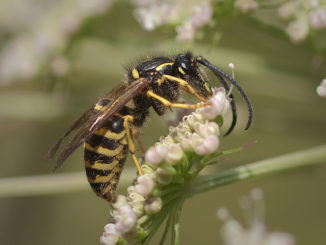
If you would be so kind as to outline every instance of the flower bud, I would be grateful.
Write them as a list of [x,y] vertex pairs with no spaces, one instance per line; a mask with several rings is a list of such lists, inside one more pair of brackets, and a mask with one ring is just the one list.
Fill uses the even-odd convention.
[[145,198],[143,196],[136,192],[131,192],[133,193],[128,194],[129,200],[130,198],[130,203],[133,211],[137,214],[138,217],[142,215],[144,210],[144,206]]
[[195,152],[199,155],[208,155],[214,153],[218,149],[219,145],[219,140],[217,136],[213,135],[209,135],[204,138],[201,138],[201,139],[197,144],[194,149]]
[[166,160],[166,162],[171,164],[172,165],[176,163],[181,160],[184,154],[182,149],[180,145],[181,144],[173,144],[168,147],[168,153],[165,160]]
[[319,86],[317,87],[316,91],[318,95],[322,97],[326,97],[326,79],[323,79]]
[[145,209],[146,213],[151,214],[152,214],[156,213],[160,211],[162,207],[162,201],[160,197],[154,197],[156,198],[152,198],[148,200],[145,204]]
[[219,127],[216,123],[212,122],[207,122],[203,124],[201,124],[199,123],[195,125],[195,132],[199,134],[199,135],[203,137],[211,135],[214,135],[219,136]]
[[145,161],[147,161],[153,168],[157,168],[158,165],[166,158],[168,151],[166,146],[162,144],[157,144],[153,147],[151,147],[146,151],[145,156]]
[[326,10],[321,8],[318,8],[309,13],[309,21],[312,28],[316,30],[320,30],[326,28]]
[[155,185],[155,183],[153,179],[151,178],[149,174],[145,174],[141,176],[138,176],[137,180],[137,184],[135,185],[135,189],[137,193],[145,197],[149,195],[152,191]]
[[116,231],[123,234],[124,233],[131,231],[135,224],[136,224],[137,216],[130,206],[131,205],[125,205],[119,209],[119,213],[117,217],[116,218]]
[[110,224],[105,225],[103,234],[102,235],[100,238],[100,244],[105,245],[114,245],[118,242],[120,235],[118,231],[117,233],[116,226],[115,224],[108,223]]
[[225,113],[225,107],[228,101],[225,92],[225,90],[218,90],[216,94],[211,98],[210,97],[209,102],[212,104],[201,108],[197,109],[197,112],[201,113],[204,118],[208,120],[212,120],[216,118],[217,116],[223,114],[221,113]]
[[127,198],[125,196],[121,195],[117,195],[117,198],[115,202],[111,204],[113,205],[111,206],[115,209],[118,209],[127,204]]

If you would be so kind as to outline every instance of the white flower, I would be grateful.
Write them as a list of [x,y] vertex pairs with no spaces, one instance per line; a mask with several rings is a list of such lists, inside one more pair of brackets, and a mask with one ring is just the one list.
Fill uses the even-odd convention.
[[155,185],[154,181],[149,174],[145,174],[143,175],[138,177],[137,179],[137,183],[135,186],[135,188],[136,192],[145,197],[149,195],[152,191]]
[[173,165],[174,164],[181,160],[184,154],[182,149],[180,145],[181,144],[170,144],[168,148],[168,153],[165,160],[166,160],[166,162]]
[[158,144],[153,147],[151,147],[146,151],[145,156],[145,161],[151,164],[152,167],[156,168],[158,165],[160,163],[165,159],[168,153],[168,150],[166,146],[162,144]]
[[118,215],[115,217],[116,221],[115,225],[116,231],[120,233],[121,234],[131,231],[131,230],[135,225],[137,220],[137,216],[136,214],[129,205],[123,205],[118,211]]
[[[281,232],[268,232],[264,224],[261,219],[264,214],[258,211],[265,210],[262,208],[263,204],[263,193],[261,189],[255,188],[251,193],[250,197],[244,197],[242,201],[242,207],[248,211],[253,214],[250,218],[249,223],[249,227],[243,227],[240,222],[239,222],[232,217],[225,208],[220,208],[217,212],[217,217],[224,222],[221,231],[221,236],[223,241],[223,245],[289,245],[295,245],[295,240],[293,236],[287,233]],[[253,209],[255,210],[248,210]]]
[[102,235],[100,238],[100,244],[105,245],[114,245],[118,242],[120,235],[120,234],[116,229],[116,225],[114,224],[108,223],[110,224],[105,225],[103,234]]
[[192,22],[190,21],[186,21],[180,26],[176,27],[177,36],[176,39],[181,42],[190,41],[192,41],[195,37],[196,29]]
[[290,23],[286,29],[286,32],[292,41],[292,42],[297,43],[301,42],[307,37],[309,30],[308,25],[306,21],[302,19],[299,19],[291,22]]
[[318,95],[322,97],[326,97],[326,79],[323,79],[319,86],[317,87],[316,91]]
[[310,12],[309,16],[309,20],[310,24],[313,29],[320,30],[326,28],[326,10],[321,8],[318,8]]
[[279,7],[278,11],[278,15],[279,15],[281,19],[285,20],[289,20],[291,18],[295,16],[295,14],[297,7],[297,2],[293,1],[291,2],[286,2]]
[[247,13],[256,10],[258,7],[259,6],[257,2],[253,0],[236,0],[234,4],[235,8],[239,9],[241,12],[246,14]]

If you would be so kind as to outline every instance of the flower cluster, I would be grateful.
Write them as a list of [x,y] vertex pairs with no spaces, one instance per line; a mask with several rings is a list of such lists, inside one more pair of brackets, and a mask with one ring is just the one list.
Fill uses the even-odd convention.
[[169,214],[175,205],[174,201],[180,199],[185,193],[184,187],[192,181],[206,165],[207,163],[199,160],[204,156],[215,154],[219,146],[219,137],[221,124],[223,115],[228,112],[230,106],[228,97],[224,88],[213,88],[214,94],[210,100],[209,98],[210,105],[198,109],[187,116],[185,116],[178,126],[169,128],[169,135],[161,138],[159,142],[147,150],[142,168],[144,174],[137,178],[134,185],[127,188],[128,196],[118,195],[116,202],[112,204],[111,214],[114,221],[106,225],[103,234],[100,239],[101,244],[109,245],[122,243],[126,241],[132,244],[136,242],[142,243],[153,231],[154,227],[153,222],[163,221]]
[[211,20],[213,11],[212,6],[213,0],[183,0],[177,1],[167,0],[163,1],[159,0],[150,1],[146,0],[131,0],[136,7],[134,13],[135,16],[145,30],[152,30],[164,24],[173,24],[178,23],[176,28],[177,36],[177,40],[182,41],[190,41],[194,39],[197,30],[208,24]]
[[323,79],[319,86],[317,87],[316,91],[318,95],[322,97],[326,97],[326,79]]
[[247,215],[245,216],[250,220],[247,220],[249,226],[247,229],[243,226],[229,214],[226,208],[220,208],[217,213],[217,217],[224,222],[224,223],[221,229],[221,236],[223,241],[222,245],[238,245],[236,244],[249,245],[294,245],[295,241],[294,237],[290,234],[283,232],[268,232],[263,222],[264,214],[263,191],[260,189],[256,188],[251,191],[250,196],[243,197],[240,201],[241,207]]
[[81,0],[59,0],[52,3],[40,0],[35,0],[32,5],[30,1],[24,1],[17,5],[12,5],[10,11],[3,10],[2,20],[0,24],[0,30],[7,30],[11,32],[9,35],[11,38],[5,43],[0,51],[0,85],[7,84],[17,80],[28,80],[37,76],[44,66],[48,66],[49,72],[56,77],[62,77],[68,72],[70,64],[67,58],[62,54],[65,50],[72,35],[81,27],[83,22],[88,18],[98,15],[106,11],[113,0],[99,0],[95,1]]
[[292,42],[297,43],[301,42],[307,38],[311,28],[313,30],[320,30],[326,28],[326,6],[319,3],[318,0],[306,1],[308,0],[294,0],[290,1],[287,1],[279,7],[278,12],[281,19],[288,22],[286,30],[287,35],[289,36]]

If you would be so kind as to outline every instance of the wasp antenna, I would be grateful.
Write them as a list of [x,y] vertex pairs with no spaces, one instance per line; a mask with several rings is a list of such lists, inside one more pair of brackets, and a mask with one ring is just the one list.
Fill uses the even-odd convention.
[[236,105],[234,101],[234,97],[231,93],[229,96],[230,99],[231,97],[231,103],[230,101],[232,113],[232,121],[230,126],[226,133],[223,135],[224,137],[230,134],[233,130],[237,122],[237,118]]
[[[248,118],[247,124],[245,128],[245,130],[249,129],[250,126],[252,122],[253,116],[253,108],[251,103],[248,97],[244,91],[238,83],[227,73],[218,67],[214,65],[207,60],[201,56],[197,56],[199,57],[196,57],[196,61],[201,64],[210,69],[218,78],[223,77],[230,81],[231,84],[238,89],[239,92],[246,103],[248,108],[249,117]],[[221,81],[224,87],[226,82]],[[228,84],[226,88],[229,87]]]

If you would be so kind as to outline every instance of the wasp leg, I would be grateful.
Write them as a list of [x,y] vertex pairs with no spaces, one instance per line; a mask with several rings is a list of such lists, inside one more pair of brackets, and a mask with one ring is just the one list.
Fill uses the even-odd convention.
[[209,105],[210,105],[210,102],[206,102],[199,104],[189,104],[177,103],[173,103],[163,97],[156,94],[153,91],[149,90],[146,92],[147,96],[148,96],[158,100],[159,101],[165,106],[170,108],[175,107],[173,108],[177,108],[194,109],[202,107]]
[[123,116],[124,120],[124,126],[126,130],[126,134],[127,138],[129,151],[131,154],[134,162],[138,171],[139,175],[143,175],[143,173],[141,169],[141,167],[137,158],[135,154],[135,145],[131,134],[131,130],[129,124],[130,121],[131,123],[134,119],[134,117],[130,115],[125,115],[127,116]]
[[132,131],[132,135],[136,142],[136,143],[143,154],[145,153],[145,148],[144,148],[142,143],[139,137],[139,131],[137,129],[133,128]]
[[187,88],[188,92],[195,96],[195,97],[201,101],[206,102],[204,101],[208,100],[202,97],[198,94],[196,92],[187,81],[184,80],[170,75],[166,75],[166,74],[162,76],[165,79],[171,80],[176,82],[179,83],[180,86]]

